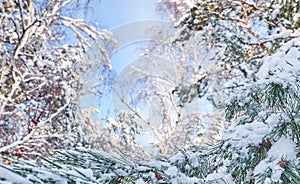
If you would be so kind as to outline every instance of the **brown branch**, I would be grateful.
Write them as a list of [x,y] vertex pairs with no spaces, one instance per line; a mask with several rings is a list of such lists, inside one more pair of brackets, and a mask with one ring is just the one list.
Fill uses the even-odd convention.
[[245,20],[245,24],[249,33],[253,36],[255,36],[255,35],[252,30],[250,25],[249,20],[246,9],[244,5],[244,1],[242,1],[241,6],[242,10],[242,14]]
[[248,5],[250,7],[251,7],[255,10],[259,10],[259,9],[254,3],[250,3],[246,1],[242,0],[242,3]]

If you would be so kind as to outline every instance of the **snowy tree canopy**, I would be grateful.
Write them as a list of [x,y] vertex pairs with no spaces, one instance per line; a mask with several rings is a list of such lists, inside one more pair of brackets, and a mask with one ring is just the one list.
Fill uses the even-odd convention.
[[[79,112],[78,99],[80,95],[84,92],[82,75],[93,61],[86,57],[85,51],[91,46],[91,40],[96,43],[101,54],[100,62],[109,63],[108,55],[104,47],[105,42],[110,43],[111,37],[108,33],[98,31],[95,27],[87,24],[82,20],[72,18],[65,15],[64,8],[75,6],[75,2],[69,1],[34,1],[6,0],[1,2],[0,7],[1,30],[0,43],[1,66],[0,75],[0,133],[1,137],[0,144],[0,153],[7,155],[13,155],[19,157],[34,158],[39,155],[43,155],[51,153],[53,149],[64,149],[81,143],[79,130],[81,125],[75,122],[75,114]],[[103,40],[102,44],[99,40]],[[66,39],[72,39],[72,41]]]
[[[275,1],[262,1],[258,0],[250,1],[205,0],[201,1],[181,0],[174,0],[168,1],[159,1],[176,24],[177,33],[174,37],[173,44],[181,44],[183,48],[188,49],[183,45],[195,40],[193,49],[200,48],[213,49],[215,53],[214,64],[220,68],[225,79],[220,90],[226,97],[226,104],[224,108],[224,118],[229,124],[222,124],[221,130],[222,138],[206,147],[189,147],[189,150],[181,149],[171,155],[160,155],[154,158],[135,157],[131,154],[115,156],[99,151],[82,148],[78,148],[71,150],[58,150],[52,156],[44,157],[38,163],[5,155],[2,157],[6,162],[0,166],[0,171],[14,177],[15,182],[33,183],[48,182],[65,183],[69,182],[88,183],[228,183],[271,183],[299,183],[300,175],[299,155],[300,131],[299,117],[300,101],[299,74],[300,65],[299,14],[300,8],[298,0]],[[14,41],[7,38],[3,38],[3,48],[19,48],[5,55],[8,59],[2,73],[3,78],[3,112],[8,114],[2,118],[8,118],[8,126],[17,122],[12,119],[18,117],[14,110],[18,108],[21,115],[26,107],[22,106],[26,101],[17,101],[23,97],[22,85],[23,81],[36,81],[41,86],[45,80],[37,73],[24,75],[36,67],[51,61],[52,55],[49,59],[37,60],[32,66],[23,64],[21,57],[36,57],[27,54],[30,44],[39,41],[34,39],[14,47]],[[55,96],[52,91],[48,92],[43,101],[34,101],[43,111],[38,111],[37,115],[29,116],[37,125],[31,131],[39,132],[40,124],[51,120],[55,117],[54,123],[59,122],[57,110],[73,102],[72,90],[77,91],[68,82],[73,80],[67,78],[62,86],[71,86],[62,88],[63,94],[59,90]],[[120,113],[117,119],[109,119],[111,128],[107,129],[108,133],[114,131],[120,139],[115,142],[128,141],[134,144],[135,139],[122,139],[122,134],[127,138],[137,129],[130,129],[130,122],[134,122],[135,114]],[[69,98],[57,105],[54,111],[50,108],[52,104],[60,103],[59,100],[47,103],[48,98],[65,96]],[[33,87],[25,82],[24,88],[29,90],[28,94],[33,95]],[[13,180],[0,173],[0,179],[6,181]],[[188,90],[178,87],[176,92],[183,94]],[[67,59],[72,57],[59,50],[63,58]],[[16,144],[2,143],[9,145],[20,145],[24,139],[20,139]],[[23,133],[27,131],[26,123],[24,128],[17,129]],[[81,23],[70,19],[62,18],[75,23]],[[12,110],[8,108],[10,104],[14,105]],[[12,23],[13,30],[18,28]],[[21,46],[27,42],[28,47]],[[69,24],[65,22],[67,27],[72,28]],[[53,70],[46,70],[52,74]],[[54,75],[61,79],[61,75]],[[65,119],[72,123],[70,118]],[[57,47],[51,46],[49,50]],[[120,144],[120,149],[125,145]],[[92,34],[86,34],[93,38]],[[16,114],[8,116],[12,112]],[[41,46],[36,48],[45,48]]]

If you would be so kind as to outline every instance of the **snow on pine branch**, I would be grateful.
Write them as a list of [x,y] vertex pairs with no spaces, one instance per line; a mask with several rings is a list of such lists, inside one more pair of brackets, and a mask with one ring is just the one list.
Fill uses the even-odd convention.
[[271,55],[264,58],[262,62],[263,64],[256,75],[260,80],[259,81],[260,84],[267,83],[272,83],[281,84],[285,86],[289,86],[288,85],[297,83],[299,74],[300,74],[300,37],[295,37],[297,38],[292,39],[286,43],[276,51],[276,53]]
[[[163,183],[178,183],[187,184],[200,183],[201,181],[197,178],[188,174],[183,171],[175,164],[184,155],[178,155],[178,158],[172,157],[172,163],[167,157],[160,161],[154,160],[149,160],[137,161],[122,157],[110,155],[106,153],[98,151],[94,151],[83,148],[77,148],[76,150],[62,151],[57,151],[53,157],[43,159],[40,166],[38,166],[31,161],[15,160],[9,160],[15,165],[7,166],[3,166],[3,170],[10,176],[17,175],[21,181],[20,176],[24,177],[23,181],[29,180],[34,183],[39,182],[48,182],[53,181],[57,183],[73,182],[88,183],[105,183],[109,182],[116,183],[156,183],[154,182]],[[5,177],[3,181],[14,182],[14,178],[9,178]],[[192,167],[188,170],[193,171]]]

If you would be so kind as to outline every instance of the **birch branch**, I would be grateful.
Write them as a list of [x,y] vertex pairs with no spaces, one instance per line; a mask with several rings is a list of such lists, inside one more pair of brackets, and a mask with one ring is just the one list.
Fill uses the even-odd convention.
[[32,138],[34,134],[37,130],[39,128],[43,126],[48,122],[52,120],[54,118],[65,109],[66,109],[69,104],[68,102],[66,105],[65,103],[65,105],[61,107],[47,119],[43,121],[39,122],[39,124],[27,135],[23,138],[19,140],[14,142],[11,144],[0,148],[0,153],[3,152],[5,152],[9,150],[10,149],[17,147],[19,145],[23,144],[29,140],[32,139]]

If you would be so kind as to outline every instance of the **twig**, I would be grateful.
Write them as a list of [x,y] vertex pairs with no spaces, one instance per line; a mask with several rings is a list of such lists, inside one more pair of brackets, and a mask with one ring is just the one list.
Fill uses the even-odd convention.
[[42,121],[27,135],[23,138],[19,140],[14,142],[11,144],[0,148],[0,153],[3,152],[5,152],[9,150],[10,149],[17,147],[19,145],[23,144],[29,140],[32,139],[32,138],[34,134],[37,130],[37,129],[41,127],[45,124],[50,121],[54,118],[65,109],[66,109],[69,104],[70,103],[66,103],[65,105],[61,107],[47,119],[43,121]]

